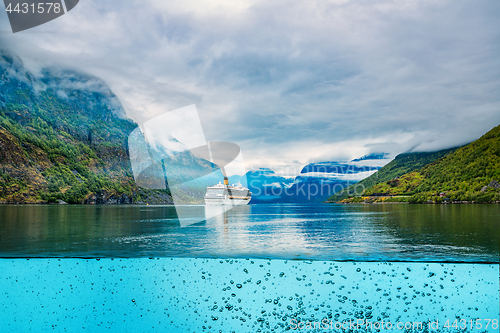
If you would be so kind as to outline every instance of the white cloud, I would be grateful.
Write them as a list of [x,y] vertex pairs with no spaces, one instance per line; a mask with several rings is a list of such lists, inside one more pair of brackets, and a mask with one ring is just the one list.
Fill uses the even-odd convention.
[[247,165],[273,166],[278,169],[290,166],[298,168],[308,162],[335,159],[348,160],[372,152],[388,152],[392,155],[409,150],[435,150],[460,145],[476,139],[500,122],[500,33],[500,4],[494,0],[478,2],[442,0],[438,1],[307,1],[297,2],[275,1],[159,1],[107,1],[84,0],[67,15],[39,27],[16,34],[0,33],[0,43],[18,53],[32,69],[42,64],[76,68],[103,78],[123,103],[128,115],[141,123],[162,113],[196,103],[207,141],[233,141],[242,147]]

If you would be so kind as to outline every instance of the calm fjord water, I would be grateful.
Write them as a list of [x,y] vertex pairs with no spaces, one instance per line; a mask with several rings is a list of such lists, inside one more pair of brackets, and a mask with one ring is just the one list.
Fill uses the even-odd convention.
[[[255,205],[240,207],[211,220],[181,227],[171,206],[0,206],[0,331],[5,332],[51,331],[62,332],[284,332],[498,332],[499,302],[499,245],[500,207],[496,205],[387,205]],[[203,214],[204,206],[192,206],[193,216]]]
[[[500,242],[498,230],[500,226],[500,205],[407,205],[403,204],[365,205],[313,205],[279,204],[275,205],[253,205],[238,207],[212,219],[185,227],[180,226],[173,206],[82,206],[60,205],[44,206],[8,205],[0,206],[0,221],[1,239],[0,256],[5,257],[223,257],[380,261],[423,261],[498,262]],[[193,215],[204,213],[204,206],[192,206]]]

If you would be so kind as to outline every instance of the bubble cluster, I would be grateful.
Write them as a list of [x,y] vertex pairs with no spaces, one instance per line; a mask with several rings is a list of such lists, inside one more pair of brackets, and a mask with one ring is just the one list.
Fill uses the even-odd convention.
[[[449,319],[499,318],[499,293],[498,264],[472,264],[345,262],[322,261],[245,259],[145,258],[140,259],[14,259],[0,259],[0,301],[3,312],[0,327],[1,332],[49,330],[79,332],[121,331],[126,332],[271,332],[294,331],[291,322],[345,322],[351,320],[405,322],[438,320],[442,323]],[[326,332],[323,328],[306,332]]]

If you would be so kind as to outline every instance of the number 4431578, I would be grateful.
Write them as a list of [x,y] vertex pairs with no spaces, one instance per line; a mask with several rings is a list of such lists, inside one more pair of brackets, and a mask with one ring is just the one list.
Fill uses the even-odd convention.
[[489,328],[494,329],[498,329],[498,319],[472,319],[468,321],[464,319],[459,320],[457,319],[451,323],[448,319],[443,326],[444,327],[450,329],[464,329],[468,328],[473,329],[487,329]]
[[36,7],[34,3],[30,4],[26,3],[17,3],[13,9],[12,7],[12,3],[9,3],[5,10],[9,13],[15,12],[18,13],[50,13],[51,11],[56,14],[61,12],[61,3],[38,3]]

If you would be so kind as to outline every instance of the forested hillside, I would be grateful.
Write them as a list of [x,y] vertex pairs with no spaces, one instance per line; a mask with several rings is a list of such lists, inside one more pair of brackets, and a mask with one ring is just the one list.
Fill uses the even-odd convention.
[[[392,179],[380,182],[370,187],[361,195],[353,195],[342,202],[385,201],[406,201],[415,203],[430,202],[496,202],[500,201],[500,159],[500,125],[491,130],[479,139],[450,153],[443,157],[421,168]],[[407,196],[401,200],[391,200],[391,196]]]
[[5,51],[0,51],[0,203],[36,203],[64,201],[70,203],[130,203],[145,200],[156,202],[169,202],[170,198],[167,193],[146,191],[138,189],[133,179],[128,155],[127,142],[128,134],[138,125],[127,119],[119,101],[103,81],[95,77],[72,71],[63,71],[55,69],[45,69],[36,77],[25,69],[21,60]]
[[[494,183],[500,181],[500,125],[491,130],[479,139],[459,149],[453,153],[438,161],[430,164],[418,171],[422,178],[420,185],[415,189],[415,193],[410,200],[410,202],[440,201],[449,198],[450,200],[483,202],[500,201],[500,189]],[[438,196],[443,192],[442,196]]]

